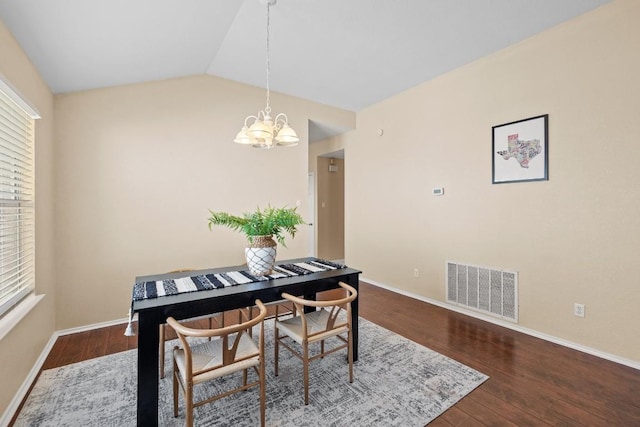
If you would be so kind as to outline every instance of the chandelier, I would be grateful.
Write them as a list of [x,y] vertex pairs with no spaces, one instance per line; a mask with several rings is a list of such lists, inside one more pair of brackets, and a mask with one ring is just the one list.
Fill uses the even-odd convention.
[[269,13],[269,8],[276,3],[277,0],[261,0],[261,2],[266,3],[267,14],[266,25],[267,32],[266,37],[266,107],[256,115],[251,115],[246,117],[242,128],[233,141],[237,143],[250,145],[256,148],[272,149],[276,146],[293,146],[298,145],[299,139],[296,133],[288,124],[288,117],[283,113],[276,114],[275,119],[271,117],[269,75],[270,70],[269,39],[270,26]]

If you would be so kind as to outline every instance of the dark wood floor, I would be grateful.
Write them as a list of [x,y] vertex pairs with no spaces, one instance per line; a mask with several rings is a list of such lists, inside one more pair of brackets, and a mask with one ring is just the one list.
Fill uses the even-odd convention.
[[[432,422],[431,426],[538,426],[542,425],[583,426],[640,426],[640,371],[532,337],[388,291],[362,282],[360,288],[360,316],[489,375],[490,379]],[[136,337],[123,336],[124,325],[120,325],[61,337],[57,341],[42,369],[47,369],[137,347]]]

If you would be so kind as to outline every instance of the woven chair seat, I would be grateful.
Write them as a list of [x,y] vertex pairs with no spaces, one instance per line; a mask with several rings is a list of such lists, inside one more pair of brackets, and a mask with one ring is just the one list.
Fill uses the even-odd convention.
[[[192,363],[193,383],[196,384],[224,376],[259,365],[259,349],[248,335],[243,334],[240,339],[236,355],[236,359],[245,359],[229,365],[223,366],[222,353],[222,340],[216,339],[199,344],[191,347],[192,355]],[[187,381],[185,354],[184,350],[179,348],[174,351],[174,357],[182,377],[183,381]]]
[[[327,331],[327,324],[331,313],[325,308],[306,314],[307,326],[307,341],[311,343],[324,340],[328,338],[348,332],[348,324],[336,325],[331,329]],[[302,344],[305,338],[303,331],[302,321],[301,317],[298,316],[276,322],[276,327],[283,333],[288,336],[299,344]]]

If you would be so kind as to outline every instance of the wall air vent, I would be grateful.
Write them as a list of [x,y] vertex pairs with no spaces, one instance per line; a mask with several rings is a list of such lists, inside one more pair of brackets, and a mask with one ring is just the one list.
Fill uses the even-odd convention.
[[468,308],[496,317],[518,323],[518,273],[514,272],[451,262],[446,262],[446,288],[447,302],[463,307]]

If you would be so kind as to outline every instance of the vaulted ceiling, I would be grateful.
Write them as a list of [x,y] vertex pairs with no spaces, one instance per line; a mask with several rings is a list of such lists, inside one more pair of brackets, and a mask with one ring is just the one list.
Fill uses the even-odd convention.
[[[611,1],[609,0],[279,0],[270,10],[270,85],[273,90],[349,110],[357,111],[444,73],[518,42]],[[206,73],[252,85],[266,87],[266,6],[263,0],[0,0],[0,16],[55,94]]]

